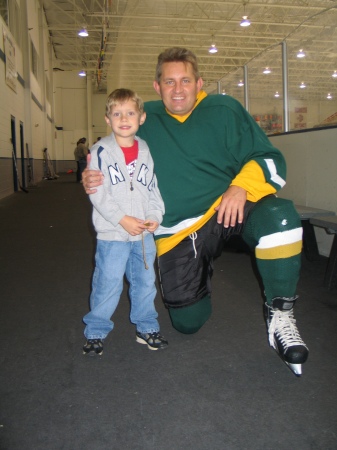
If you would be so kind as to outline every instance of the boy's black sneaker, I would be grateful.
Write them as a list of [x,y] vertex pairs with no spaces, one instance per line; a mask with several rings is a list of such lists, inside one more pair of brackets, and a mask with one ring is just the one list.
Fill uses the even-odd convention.
[[94,356],[98,355],[98,356],[102,355],[103,351],[103,340],[101,339],[88,339],[86,343],[83,347],[83,354],[85,355]]
[[141,344],[147,344],[147,345],[150,350],[154,350],[163,349],[167,347],[168,345],[168,341],[162,336],[161,336],[159,332],[149,333],[141,333],[137,331],[136,334],[136,341]]

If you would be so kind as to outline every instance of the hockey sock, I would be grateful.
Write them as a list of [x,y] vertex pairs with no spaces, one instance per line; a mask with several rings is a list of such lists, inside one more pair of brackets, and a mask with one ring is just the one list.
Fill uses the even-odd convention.
[[207,295],[199,301],[191,305],[180,308],[169,308],[169,312],[173,327],[180,332],[186,334],[192,334],[197,332],[204,324],[208,320],[210,316],[212,311],[211,300],[210,296]]
[[250,215],[243,233],[244,240],[250,245],[255,247],[255,253],[257,265],[263,282],[266,299],[269,305],[274,297],[293,297],[296,293],[296,289],[301,265],[302,231],[300,219],[291,201],[271,196],[262,200],[255,206]]

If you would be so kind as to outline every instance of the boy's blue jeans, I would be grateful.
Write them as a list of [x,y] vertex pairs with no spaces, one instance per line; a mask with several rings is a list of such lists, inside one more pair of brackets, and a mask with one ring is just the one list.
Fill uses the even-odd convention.
[[129,294],[131,303],[130,319],[140,333],[150,333],[159,331],[158,316],[154,304],[154,300],[156,295],[154,262],[156,255],[156,250],[153,235],[148,233],[144,238],[145,257],[149,270],[145,269],[142,241],[125,242],[97,240],[97,245],[95,258],[96,264],[93,277],[90,304],[91,311],[84,316],[83,320],[86,325],[84,334],[87,339],[104,339],[113,328],[114,324],[111,318],[117,307],[123,288],[123,279],[125,274],[130,284]]

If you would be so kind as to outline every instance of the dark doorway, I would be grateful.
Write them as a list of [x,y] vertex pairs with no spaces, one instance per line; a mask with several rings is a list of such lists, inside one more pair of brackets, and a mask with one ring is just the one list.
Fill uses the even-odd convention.
[[11,140],[13,155],[12,160],[13,158],[13,173],[14,187],[14,191],[17,192],[19,188],[17,175],[16,170],[15,162],[16,158],[16,142],[15,123],[15,119],[12,115],[11,117]]
[[21,174],[22,184],[25,188],[26,186],[26,180],[25,161],[25,157],[24,150],[25,152],[24,143],[24,133],[23,124],[24,123],[20,122],[20,143],[21,163]]

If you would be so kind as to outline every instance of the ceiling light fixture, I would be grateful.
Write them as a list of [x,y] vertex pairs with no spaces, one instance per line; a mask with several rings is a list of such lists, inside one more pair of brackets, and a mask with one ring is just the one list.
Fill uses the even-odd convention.
[[84,29],[81,29],[78,33],[79,36],[84,37],[88,37],[89,35],[88,30],[87,32],[86,28],[82,28]]
[[337,78],[337,70],[333,70],[335,71],[333,72],[332,77]]
[[306,86],[304,82],[302,81],[299,87],[302,88],[306,88]]
[[274,95],[277,99],[280,95],[278,91],[276,91]]
[[251,25],[251,23],[248,17],[249,16],[244,15],[243,17],[242,15],[242,19],[240,23],[240,26],[245,27],[247,27]]
[[218,50],[215,44],[211,44],[211,46],[208,51],[209,53],[213,54],[218,52]]
[[222,95],[226,95],[226,92],[224,88],[222,91]]
[[332,99],[332,97],[331,93],[328,93],[327,98],[328,99]]
[[248,17],[248,15],[246,15],[245,6],[246,6],[246,2],[243,2],[244,14],[242,17],[242,19],[240,23],[240,26],[245,27],[247,27],[251,25],[251,23]]
[[78,75],[82,77],[85,77],[86,76],[86,72],[83,70],[81,71],[80,71]]
[[270,68],[268,67],[267,66],[263,72],[265,74],[270,74],[271,72]]
[[214,37],[212,34],[212,42],[211,46],[208,51],[209,53],[213,54],[218,52],[218,50],[215,43],[214,42]]
[[298,53],[297,52],[297,57],[300,58],[304,58],[306,56],[303,50],[304,49],[300,49]]
[[238,84],[239,88],[240,87],[244,86],[244,84],[242,80],[240,80]]

